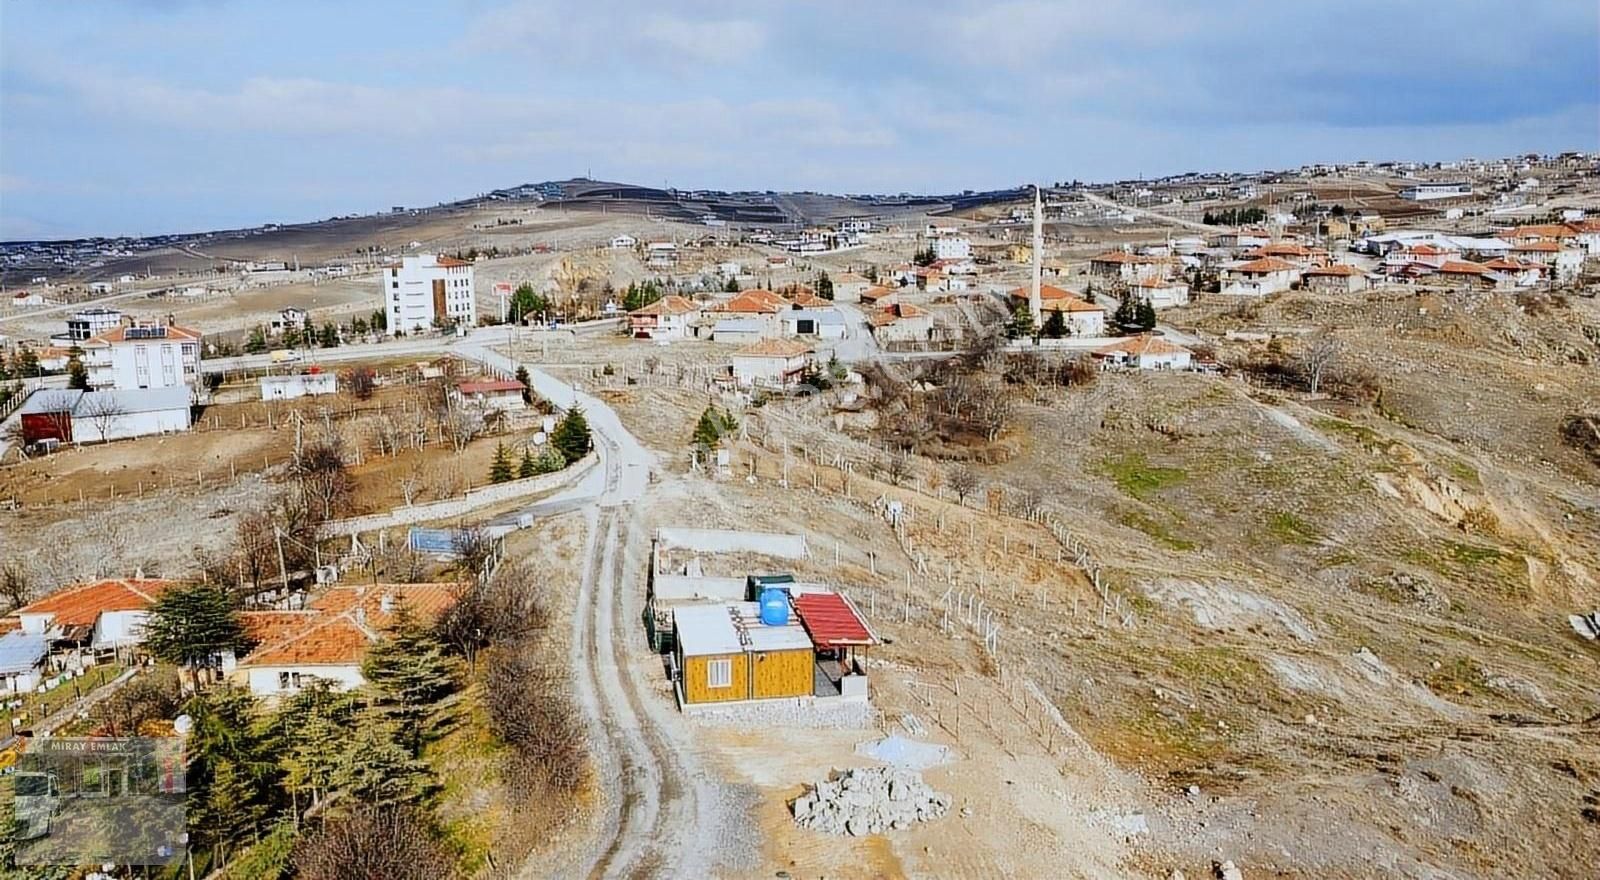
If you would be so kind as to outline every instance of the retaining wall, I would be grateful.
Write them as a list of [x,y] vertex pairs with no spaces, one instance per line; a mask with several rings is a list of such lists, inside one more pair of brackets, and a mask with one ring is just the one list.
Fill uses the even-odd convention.
[[464,496],[402,507],[383,513],[330,521],[321,527],[321,537],[343,536],[417,523],[455,518],[485,507],[573,485],[598,463],[598,455],[592,452],[558,472],[489,485],[470,490]]

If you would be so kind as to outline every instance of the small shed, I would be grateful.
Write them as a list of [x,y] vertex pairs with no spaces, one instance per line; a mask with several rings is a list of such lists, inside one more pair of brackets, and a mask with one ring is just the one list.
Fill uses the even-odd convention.
[[674,609],[675,653],[680,675],[681,698],[686,705],[744,700],[748,698],[750,687],[745,649],[726,604],[681,607]]
[[17,631],[0,636],[0,685],[6,693],[13,696],[33,691],[40,683],[44,659],[49,651],[46,636]]

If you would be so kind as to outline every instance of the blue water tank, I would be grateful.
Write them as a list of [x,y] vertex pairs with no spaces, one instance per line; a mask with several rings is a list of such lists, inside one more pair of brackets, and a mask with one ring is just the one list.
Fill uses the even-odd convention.
[[788,624],[790,607],[787,594],[783,589],[769,588],[761,592],[759,600],[761,621],[764,625],[773,626],[782,626]]

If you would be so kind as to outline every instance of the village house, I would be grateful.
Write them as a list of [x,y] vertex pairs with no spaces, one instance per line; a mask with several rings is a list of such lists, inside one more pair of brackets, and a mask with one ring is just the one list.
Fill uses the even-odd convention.
[[843,339],[846,335],[846,323],[845,316],[835,308],[797,308],[780,313],[780,322],[784,336],[813,336],[823,339]]
[[860,304],[868,306],[885,306],[894,301],[898,291],[894,288],[883,286],[873,286],[859,293],[857,299]]
[[[1051,310],[1051,304],[1067,300],[1083,300],[1083,295],[1054,285],[1040,284],[1040,300],[1044,310]],[[1007,293],[1007,302],[1012,311],[1029,308],[1031,293],[1031,286],[1024,285],[1010,289]]]
[[1179,306],[1188,305],[1190,298],[1190,288],[1188,283],[1181,279],[1159,278],[1148,278],[1136,281],[1129,286],[1129,292],[1140,301],[1148,304],[1157,310]]
[[191,390],[182,386],[128,390],[104,389],[91,392],[64,389],[44,391],[32,395],[19,411],[23,443],[29,445],[46,442],[83,444],[186,431],[191,427]]
[[835,299],[840,301],[849,302],[859,301],[860,295],[873,286],[873,282],[861,275],[847,272],[831,278],[833,285]]
[[1220,293],[1227,295],[1264,296],[1289,290],[1300,276],[1300,268],[1278,258],[1264,257],[1258,259],[1226,267]]
[[874,338],[881,344],[928,341],[934,335],[934,322],[931,313],[925,309],[909,303],[894,303],[867,314],[868,328]]
[[298,331],[303,329],[309,316],[308,312],[304,309],[290,306],[283,309],[271,319],[267,329],[271,336],[281,336],[288,330],[292,329]]
[[742,387],[756,386],[789,388],[801,383],[804,374],[811,366],[814,349],[801,341],[783,339],[764,339],[735,352],[732,357],[732,372],[735,382]]
[[1089,266],[1089,274],[1101,278],[1131,282],[1141,277],[1148,277],[1153,271],[1154,259],[1119,250],[1103,253],[1091,258]]
[[646,245],[646,265],[652,268],[670,268],[676,266],[679,258],[677,245],[672,242],[652,242]]
[[1493,289],[1499,285],[1499,280],[1495,273],[1484,265],[1466,261],[1447,261],[1436,269],[1429,279],[1435,282],[1451,286],[1469,287],[1483,289]]
[[1350,293],[1368,289],[1370,282],[1365,273],[1353,266],[1341,264],[1315,267],[1308,270],[1302,275],[1302,287],[1309,291],[1324,293]]
[[72,585],[18,609],[12,615],[20,621],[20,632],[41,637],[52,643],[65,643],[93,651],[111,651],[141,644],[143,640],[143,624],[150,608],[158,597],[177,583],[169,580],[136,579],[110,579]]
[[241,615],[247,634],[256,647],[236,662],[225,656],[222,669],[228,678],[247,687],[256,697],[275,698],[294,693],[316,681],[326,682],[337,690],[352,690],[366,683],[360,668],[368,650],[393,627],[402,605],[417,621],[429,626],[454,604],[459,585],[450,583],[422,583],[414,584],[338,585],[313,598],[305,610],[269,611],[247,611]]
[[749,345],[767,338],[772,338],[772,327],[767,321],[757,318],[739,317],[717,319],[711,327],[711,341],[721,344]]
[[44,306],[50,304],[46,297],[41,292],[23,290],[13,294],[11,300],[13,307],[20,308],[26,308]]
[[306,372],[281,375],[269,375],[260,377],[259,384],[262,400],[287,400],[310,396],[322,396],[337,393],[337,374],[322,371],[314,367]]
[[452,392],[457,401],[463,405],[486,411],[520,411],[528,407],[524,396],[527,390],[521,382],[514,380],[479,378],[459,382],[454,385]]
[[97,389],[110,388],[122,390],[175,387],[191,387],[199,385],[201,335],[198,331],[177,326],[150,322],[137,322],[127,326],[118,326],[84,342],[82,346],[90,386]]
[[685,338],[691,335],[691,326],[702,314],[701,306],[689,298],[674,294],[664,296],[655,301],[628,313],[629,331],[634,338],[647,339],[672,339]]
[[1327,262],[1328,252],[1320,248],[1314,248],[1293,242],[1275,242],[1263,246],[1250,253],[1248,258],[1257,259],[1264,257],[1277,258],[1304,268],[1321,265]]
[[1101,360],[1102,366],[1108,368],[1156,369],[1181,370],[1190,368],[1192,357],[1190,350],[1149,333],[1145,333],[1115,341],[1097,350],[1092,354]]
[[[757,338],[775,338],[782,332],[778,317],[780,313],[793,308],[793,303],[773,291],[759,288],[750,288],[715,306],[709,312],[717,319],[713,332],[713,342],[747,342],[749,334],[754,331]],[[737,323],[724,326],[726,319],[737,319]]]
[[1543,264],[1523,261],[1510,257],[1503,257],[1484,264],[1486,268],[1498,274],[1514,287],[1533,287],[1540,283],[1551,270]]

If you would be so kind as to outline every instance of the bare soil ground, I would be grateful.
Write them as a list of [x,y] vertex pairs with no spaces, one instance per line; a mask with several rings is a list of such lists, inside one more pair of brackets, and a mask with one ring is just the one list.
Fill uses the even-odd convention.
[[[903,490],[884,485],[883,453],[834,430],[824,401],[777,403],[739,414],[767,450],[740,444],[730,483],[689,477],[667,520],[808,533],[815,558],[794,569],[855,587],[891,609],[910,599],[913,623],[875,618],[896,640],[875,654],[907,671],[873,683],[885,715],[930,713],[903,679],[944,681],[952,712],[951,675],[973,694],[1027,673],[1085,745],[1075,756],[1045,746],[1065,780],[1118,780],[1112,788],[1090,786],[1085,815],[1045,809],[1057,823],[1048,837],[1010,813],[949,855],[950,828],[847,847],[793,830],[783,806],[810,774],[852,760],[857,733],[801,733],[780,723],[721,734],[715,749],[731,777],[761,786],[767,858],[774,869],[860,876],[923,873],[973,876],[1038,868],[1002,829],[1029,827],[1039,851],[1059,859],[1074,837],[1141,810],[1149,829],[1096,854],[1125,873],[1201,872],[1225,856],[1252,870],[1294,877],[1467,877],[1506,872],[1577,878],[1586,870],[1571,855],[1599,847],[1600,737],[1590,682],[1600,668],[1600,654],[1570,634],[1564,615],[1594,603],[1600,560],[1600,472],[1558,439],[1560,416],[1594,401],[1594,303],[1532,304],[1499,297],[1417,297],[1407,291],[1322,299],[1292,294],[1258,306],[1204,304],[1172,314],[1175,324],[1211,335],[1234,329],[1279,331],[1292,352],[1307,327],[1326,325],[1347,345],[1346,366],[1371,365],[1383,390],[1376,404],[1359,405],[1268,390],[1220,376],[1107,374],[1090,388],[1047,392],[1022,402],[1001,463],[981,468],[1005,510],[1036,494],[1088,545],[1119,602],[1108,627],[1096,621],[1097,596],[1072,566],[1055,564],[1050,533],[1010,516],[953,507],[936,463],[920,461]],[[631,428],[685,472],[689,434],[706,397],[686,389],[652,388],[611,398]],[[981,594],[1011,635],[992,661],[964,628],[957,639],[915,619],[951,585]],[[1005,802],[1011,755],[992,755],[929,721],[984,770],[963,790],[953,766],[928,777],[984,804]],[[921,568],[862,500],[900,492],[917,511],[907,533]],[[1219,343],[1224,360],[1251,356],[1243,344]],[[851,481],[831,466],[841,455],[857,464]],[[835,540],[845,548],[836,567],[828,550]]]

